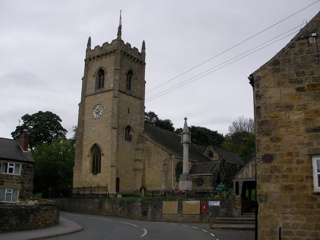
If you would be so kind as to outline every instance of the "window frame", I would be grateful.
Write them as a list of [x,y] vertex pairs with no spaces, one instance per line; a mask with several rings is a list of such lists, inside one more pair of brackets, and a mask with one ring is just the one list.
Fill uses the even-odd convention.
[[22,165],[21,163],[3,162],[1,164],[1,174],[5,174],[12,175],[20,176],[21,175],[21,171]]
[[127,125],[125,129],[125,141],[131,142],[132,140],[132,136],[133,130],[131,126],[129,125]]
[[[0,198],[0,202],[13,203],[17,203],[19,198],[19,190],[17,189],[0,189]],[[2,191],[3,194],[1,194]]]
[[101,68],[100,68],[97,73],[96,82],[96,90],[99,90],[104,88],[105,78],[105,71]]
[[126,90],[131,91],[132,89],[132,85],[133,75],[134,75],[132,70],[129,70],[126,75]]
[[91,155],[91,173],[92,175],[96,175],[100,173],[101,173],[101,151],[99,147],[96,143],[92,148]]
[[[312,160],[313,174],[313,182],[314,192],[320,192],[320,155],[316,155],[318,156],[312,156]],[[319,170],[318,168],[319,166]]]

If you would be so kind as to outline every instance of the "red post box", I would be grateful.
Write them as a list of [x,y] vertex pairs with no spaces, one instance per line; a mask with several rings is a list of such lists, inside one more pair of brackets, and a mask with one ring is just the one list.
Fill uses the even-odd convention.
[[201,206],[201,210],[203,214],[206,214],[207,210],[207,202],[202,202]]

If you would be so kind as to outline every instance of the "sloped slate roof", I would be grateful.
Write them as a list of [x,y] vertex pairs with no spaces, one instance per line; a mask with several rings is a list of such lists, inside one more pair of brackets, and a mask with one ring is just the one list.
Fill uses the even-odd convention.
[[18,141],[10,139],[2,138],[0,138],[0,159],[7,160],[13,160],[27,162],[34,162],[34,161],[29,152],[27,152],[23,151],[18,142]]
[[[254,166],[255,169],[255,155],[253,155],[249,161],[240,169],[239,170],[235,175],[234,178],[234,180],[239,179],[240,179],[239,175],[242,174],[243,174],[243,173],[249,166],[249,164],[250,166],[253,162]],[[255,177],[255,170],[256,169],[252,170]],[[252,177],[253,179],[255,178],[253,177]]]
[[214,146],[212,146],[215,150],[226,162],[237,165],[243,166],[244,164],[244,162],[235,154],[231,152],[221,148]]
[[216,162],[210,161],[212,162],[206,162],[193,164],[190,170],[190,174],[212,174],[214,170],[218,163]]
[[[159,128],[150,124],[145,123],[145,127],[144,132],[142,135],[152,141],[160,147],[162,148],[169,153],[179,157],[183,158],[183,147],[181,143],[181,136],[177,134],[164,129]],[[211,159],[202,154],[192,143],[189,146],[189,159],[194,161],[201,162],[206,162],[211,161]]]

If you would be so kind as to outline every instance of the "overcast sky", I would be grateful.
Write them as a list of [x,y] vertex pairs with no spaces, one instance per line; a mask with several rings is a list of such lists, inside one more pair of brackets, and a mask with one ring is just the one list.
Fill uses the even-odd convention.
[[171,119],[175,128],[183,127],[184,117],[188,118],[189,125],[206,127],[227,135],[229,126],[237,117],[253,118],[252,89],[246,78],[282,49],[294,36],[320,9],[320,1],[312,0],[154,0],[87,0],[0,0],[0,104],[0,137],[9,138],[23,115],[35,113],[39,111],[51,111],[62,118],[62,126],[68,130],[68,137],[72,136],[72,127],[77,125],[78,109],[84,65],[85,52],[88,36],[92,37],[92,47],[111,41],[116,38],[120,11],[122,9],[122,39],[140,50],[144,39],[146,43],[146,111],[153,111],[162,119]]

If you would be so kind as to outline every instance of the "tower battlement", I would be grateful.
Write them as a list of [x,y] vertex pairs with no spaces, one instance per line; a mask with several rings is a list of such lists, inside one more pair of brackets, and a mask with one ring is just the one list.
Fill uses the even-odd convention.
[[89,38],[86,53],[86,60],[89,61],[102,57],[106,56],[110,54],[114,54],[116,50],[120,50],[123,55],[141,64],[145,64],[145,54],[144,43],[143,41],[141,52],[136,47],[132,47],[130,43],[124,43],[124,41],[123,40],[115,39],[110,43],[106,42],[102,44],[102,46],[98,45],[93,48],[95,49],[91,49],[91,38]]

